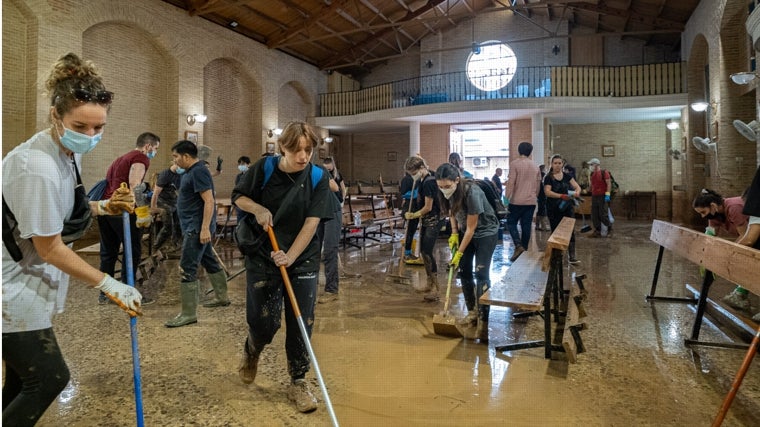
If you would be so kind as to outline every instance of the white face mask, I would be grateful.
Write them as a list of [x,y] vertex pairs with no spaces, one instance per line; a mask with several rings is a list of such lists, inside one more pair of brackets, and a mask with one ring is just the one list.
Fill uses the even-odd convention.
[[595,170],[595,165],[591,165],[590,167],[589,165],[589,170],[592,172],[596,171]]
[[439,188],[442,193],[447,200],[451,197],[456,190],[458,184],[454,183],[452,187],[446,189],[440,188]]
[[419,180],[422,176],[424,171],[420,170],[418,172],[413,175],[412,176],[413,180]]

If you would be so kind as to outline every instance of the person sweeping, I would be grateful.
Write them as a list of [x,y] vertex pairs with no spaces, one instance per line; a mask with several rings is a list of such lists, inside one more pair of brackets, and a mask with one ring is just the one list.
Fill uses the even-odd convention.
[[135,195],[124,185],[107,200],[89,202],[84,192],[78,168],[82,155],[92,150],[100,143],[114,94],[107,90],[93,64],[70,52],[56,62],[46,81],[46,88],[50,97],[50,128],[41,131],[15,148],[3,159],[2,172],[3,218],[3,301],[2,356],[5,367],[2,424],[33,426],[68,383],[70,375],[52,327],[54,315],[63,311],[70,277],[101,291],[127,309],[139,313],[142,295],[133,288],[94,268],[72,250],[71,243],[85,233],[93,217],[134,211]]
[[[291,122],[284,129],[278,140],[280,156],[265,157],[256,162],[235,187],[232,194],[232,202],[248,215],[252,215],[260,228],[261,237],[259,246],[246,251],[246,304],[247,332],[239,374],[243,383],[250,384],[255,380],[261,353],[272,341],[281,324],[281,315],[284,304],[286,331],[285,345],[290,381],[287,390],[288,397],[300,412],[307,413],[317,409],[317,401],[305,377],[310,367],[310,359],[292,306],[286,302],[284,280],[279,266],[285,266],[310,338],[314,317],[320,261],[320,245],[316,233],[319,221],[333,218],[333,197],[328,186],[328,174],[309,162],[319,139],[312,126],[303,122]],[[266,236],[266,229],[273,227],[281,250],[275,251]]]

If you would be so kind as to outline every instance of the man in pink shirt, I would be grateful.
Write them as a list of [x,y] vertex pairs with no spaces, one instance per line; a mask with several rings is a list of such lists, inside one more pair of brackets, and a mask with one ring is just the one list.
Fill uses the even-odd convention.
[[[518,146],[519,157],[511,162],[505,194],[509,201],[509,213],[507,217],[507,227],[515,247],[511,260],[513,263],[528,246],[530,240],[532,225],[532,221],[537,202],[540,187],[541,175],[538,167],[529,157],[534,149],[530,142],[521,142]],[[521,226],[521,235],[518,231],[517,225],[518,221]]]

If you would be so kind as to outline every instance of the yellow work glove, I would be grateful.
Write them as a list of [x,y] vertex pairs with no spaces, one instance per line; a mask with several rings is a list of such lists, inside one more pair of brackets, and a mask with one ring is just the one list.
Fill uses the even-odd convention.
[[449,248],[452,253],[456,252],[459,246],[460,241],[459,240],[459,234],[457,233],[452,233],[449,238],[448,241]]
[[450,265],[452,268],[458,268],[458,266],[463,255],[463,253],[458,251],[457,251],[452,258]]
[[422,215],[419,212],[419,211],[415,212],[409,212],[405,213],[405,219],[409,220],[418,218]]
[[129,188],[126,183],[121,183],[120,187],[116,189],[109,200],[102,200],[98,202],[98,215],[118,215],[125,211],[132,213],[134,212],[135,204],[135,196]]
[[136,226],[139,228],[149,228],[152,223],[153,218],[151,214],[150,215],[150,210],[148,206],[141,206],[134,209],[137,217],[136,222]]

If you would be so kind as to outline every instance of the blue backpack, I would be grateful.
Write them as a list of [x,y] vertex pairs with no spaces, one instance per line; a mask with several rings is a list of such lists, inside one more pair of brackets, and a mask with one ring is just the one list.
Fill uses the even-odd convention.
[[[280,156],[268,156],[264,164],[264,179],[261,188],[262,190],[266,184],[271,177],[272,174],[279,161]],[[322,177],[323,171],[321,167],[316,167],[311,163],[311,172],[312,190],[316,189],[317,184],[318,184]]]

